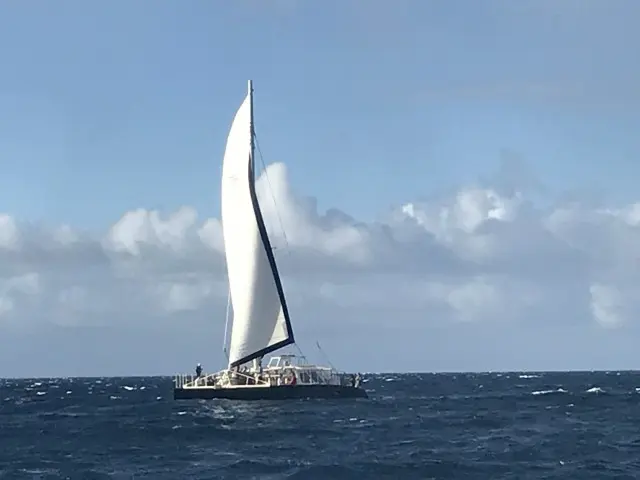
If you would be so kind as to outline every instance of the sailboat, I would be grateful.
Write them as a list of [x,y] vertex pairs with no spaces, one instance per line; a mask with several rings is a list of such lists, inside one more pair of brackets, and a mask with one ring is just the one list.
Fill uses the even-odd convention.
[[[332,367],[309,364],[304,356],[288,354],[272,355],[285,347],[295,345],[293,327],[275,257],[261,211],[255,187],[255,134],[253,118],[253,86],[249,80],[247,95],[236,113],[228,135],[222,169],[221,202],[221,216],[231,305],[233,313],[227,368],[212,374],[203,374],[199,365],[195,375],[177,375],[174,382],[174,400],[191,399],[278,400],[298,398],[350,398],[367,397],[366,391],[361,387],[359,375],[341,374]],[[265,366],[263,362],[266,355],[271,355]]]

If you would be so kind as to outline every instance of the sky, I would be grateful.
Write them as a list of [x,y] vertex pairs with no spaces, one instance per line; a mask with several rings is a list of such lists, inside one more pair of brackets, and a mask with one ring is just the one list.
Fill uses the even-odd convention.
[[640,368],[640,272],[640,135],[639,3],[634,1],[542,0],[463,2],[352,0],[125,1],[97,2],[33,0],[0,3],[0,376],[146,375],[190,372],[198,361],[209,371],[226,366],[222,349],[227,292],[219,208],[221,160],[230,123],[246,92],[246,80],[254,80],[256,132],[266,170],[258,181],[260,200],[277,252],[297,341],[311,361],[330,361],[340,369],[363,371],[421,371],[609,369]]

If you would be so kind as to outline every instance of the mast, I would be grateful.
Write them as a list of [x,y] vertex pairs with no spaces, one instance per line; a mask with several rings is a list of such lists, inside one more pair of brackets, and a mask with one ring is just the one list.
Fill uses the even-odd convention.
[[249,100],[250,122],[250,155],[251,169],[253,173],[253,180],[255,181],[256,176],[255,169],[255,162],[254,158],[255,150],[255,132],[254,128],[253,97],[253,87],[252,80],[248,80],[248,94]]

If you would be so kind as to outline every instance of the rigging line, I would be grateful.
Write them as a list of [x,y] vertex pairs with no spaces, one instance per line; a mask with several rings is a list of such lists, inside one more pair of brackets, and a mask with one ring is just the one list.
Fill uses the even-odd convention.
[[287,251],[287,255],[290,255],[290,251],[289,244],[286,232],[279,211],[270,181],[262,153],[257,135],[254,128],[253,137],[254,135],[255,144],[260,160],[268,185],[271,196],[274,203],[275,208],[279,223],[281,228]]
[[229,319],[229,315],[231,303],[231,295],[230,288],[229,288],[227,301],[226,314],[224,334],[223,341],[223,351],[227,359],[228,360],[229,360],[229,356],[226,344],[227,344],[228,329]]
[[325,359],[332,369],[338,371],[332,363],[329,358],[324,351],[320,345],[319,341],[316,341],[316,345],[319,351],[324,358],[325,356]]
[[296,343],[294,343],[294,345],[301,357],[307,358],[306,357],[304,353],[301,349],[299,345]]

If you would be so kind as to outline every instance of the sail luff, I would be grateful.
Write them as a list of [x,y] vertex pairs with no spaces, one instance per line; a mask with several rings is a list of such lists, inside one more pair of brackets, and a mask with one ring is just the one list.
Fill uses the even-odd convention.
[[294,342],[293,332],[281,282],[255,189],[253,105],[253,87],[249,80],[247,96],[236,114],[228,136],[223,166],[222,185],[222,222],[233,315],[229,353],[229,367],[237,366],[265,355]]
[[248,87],[249,109],[249,114],[250,146],[250,168],[253,173],[250,178],[250,182],[255,182],[255,141],[254,118],[253,91],[252,80],[248,80]]

